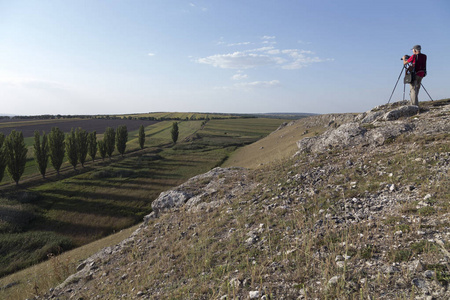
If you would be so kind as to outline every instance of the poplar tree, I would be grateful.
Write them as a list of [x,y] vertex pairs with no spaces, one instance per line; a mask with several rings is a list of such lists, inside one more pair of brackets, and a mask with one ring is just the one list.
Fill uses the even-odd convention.
[[115,132],[113,128],[109,127],[107,127],[105,132],[104,135],[104,139],[103,139],[105,144],[106,152],[110,159],[111,161],[112,153],[114,152],[115,148]]
[[173,143],[176,144],[176,141],[177,143],[179,133],[178,124],[177,122],[173,122],[172,127],[171,134]]
[[50,151],[50,160],[53,167],[57,172],[58,176],[59,175],[59,171],[63,161],[65,154],[65,136],[63,132],[57,127],[53,127],[50,132],[48,136],[49,147]]
[[11,178],[15,181],[17,185],[25,169],[26,157],[28,150],[25,144],[24,139],[22,132],[18,132],[14,130],[8,135],[5,141],[6,151],[6,155],[7,171]]
[[88,135],[87,131],[81,128],[77,128],[77,129],[75,133],[76,138],[77,150],[78,159],[82,166],[83,167],[86,160],[86,158],[88,151]]
[[128,140],[128,135],[127,128],[125,125],[122,125],[118,126],[116,134],[116,146],[118,151],[121,155],[123,157],[125,152],[126,146],[126,144]]
[[97,144],[98,146],[98,150],[100,155],[103,161],[105,159],[106,155],[106,146],[104,140],[99,140]]
[[72,128],[70,133],[66,135],[65,142],[66,151],[68,160],[75,170],[78,162],[78,150],[76,137],[75,132]]
[[2,181],[4,174],[4,173],[6,166],[6,152],[4,143],[5,139],[5,135],[2,133],[0,133],[0,182]]
[[41,138],[39,133],[40,132],[36,130],[34,133],[34,153],[36,161],[38,165],[38,168],[43,178],[45,179],[46,170],[48,165],[49,155],[49,151],[48,138],[44,131],[42,137],[42,144],[41,142]]
[[144,149],[145,139],[145,132],[144,127],[142,124],[139,128],[139,138],[138,136],[139,144],[141,149]]
[[89,154],[92,159],[92,161],[94,161],[97,153],[97,142],[96,131],[94,131],[88,134],[88,150]]

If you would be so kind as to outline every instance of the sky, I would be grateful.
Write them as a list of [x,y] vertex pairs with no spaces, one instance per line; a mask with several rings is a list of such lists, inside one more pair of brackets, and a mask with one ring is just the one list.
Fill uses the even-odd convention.
[[[427,77],[421,82],[433,99],[450,98],[449,79],[450,62],[446,59],[450,46],[450,1],[342,0],[191,0],[79,0],[75,1],[29,0],[0,0],[0,114],[24,115],[59,114],[67,115],[118,114],[161,112],[258,113],[330,113],[363,112],[388,102],[394,90],[391,102],[402,101],[404,87],[402,77],[394,89],[403,67],[401,57],[406,54],[411,55],[413,45],[420,44],[427,57]],[[430,99],[422,88],[419,95],[420,102]],[[404,96],[409,100],[409,85]]]

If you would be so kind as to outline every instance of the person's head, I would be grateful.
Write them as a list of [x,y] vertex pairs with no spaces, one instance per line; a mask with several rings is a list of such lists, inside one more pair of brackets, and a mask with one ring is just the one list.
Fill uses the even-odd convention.
[[421,51],[421,47],[420,45],[416,45],[410,50],[413,50],[414,55],[415,54],[419,54]]

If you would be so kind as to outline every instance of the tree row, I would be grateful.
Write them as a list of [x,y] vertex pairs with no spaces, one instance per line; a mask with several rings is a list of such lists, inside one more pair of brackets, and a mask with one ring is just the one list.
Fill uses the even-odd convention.
[[[44,131],[42,135],[36,130],[34,134],[34,157],[39,171],[44,179],[50,161],[58,175],[65,156],[75,170],[79,162],[84,168],[88,153],[93,162],[99,153],[103,161],[107,155],[111,159],[113,153],[116,149],[123,156],[125,152],[128,139],[128,133],[126,125],[121,125],[115,130],[110,127],[106,128],[103,139],[97,141],[96,131],[88,133],[87,131],[81,128],[73,129],[67,135],[57,127],[53,127],[48,135]],[[28,150],[22,132],[14,130],[7,136],[0,132],[0,182],[3,180],[5,169],[17,185],[25,170]],[[140,148],[144,149],[145,137],[144,127],[142,124],[139,129],[139,137],[138,137]]]

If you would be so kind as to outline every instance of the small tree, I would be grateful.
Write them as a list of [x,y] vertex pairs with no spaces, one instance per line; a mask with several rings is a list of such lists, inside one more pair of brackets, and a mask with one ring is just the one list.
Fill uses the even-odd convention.
[[94,161],[97,153],[97,142],[96,131],[92,131],[94,132],[89,133],[88,138],[88,150],[89,154],[92,159],[92,161]]
[[106,152],[110,159],[111,161],[112,153],[114,152],[115,148],[115,132],[113,128],[109,127],[107,127],[105,132],[104,135],[104,139],[103,139],[105,144]]
[[25,167],[26,161],[26,157],[28,150],[25,144],[24,139],[22,132],[18,132],[14,130],[8,136],[5,141],[7,160],[6,158],[7,166],[7,170],[12,179],[16,182],[16,185],[18,185],[19,180],[23,174]]
[[77,149],[78,159],[82,166],[83,167],[86,160],[86,158],[88,151],[88,135],[87,131],[81,128],[77,128],[75,135],[76,137]]
[[66,135],[65,142],[66,151],[68,160],[75,170],[78,162],[78,150],[76,136],[75,132],[72,128],[70,133]]
[[139,128],[139,138],[138,136],[139,144],[141,149],[144,149],[145,139],[145,132],[144,127],[142,124]]
[[102,159],[103,160],[105,159],[106,155],[106,146],[104,140],[99,140],[98,143],[97,142],[99,152]]
[[38,165],[38,168],[43,178],[45,179],[46,170],[48,165],[49,154],[49,150],[48,139],[44,131],[42,138],[42,144],[39,132],[37,129],[34,133],[34,153],[36,161]]
[[176,144],[176,141],[177,143],[179,133],[178,124],[177,122],[173,122],[172,127],[171,134],[173,143]]
[[0,182],[2,181],[4,174],[4,173],[6,166],[6,152],[4,143],[5,139],[5,135],[2,133],[0,133]]
[[58,176],[59,175],[59,171],[63,161],[65,154],[65,147],[64,143],[65,137],[64,133],[57,127],[53,127],[50,132],[48,137],[49,141],[50,156],[50,160],[53,167],[57,172]]
[[128,135],[127,128],[125,125],[121,125],[119,126],[118,126],[116,134],[116,145],[117,149],[122,156],[123,157],[126,148],[126,144],[128,140]]

